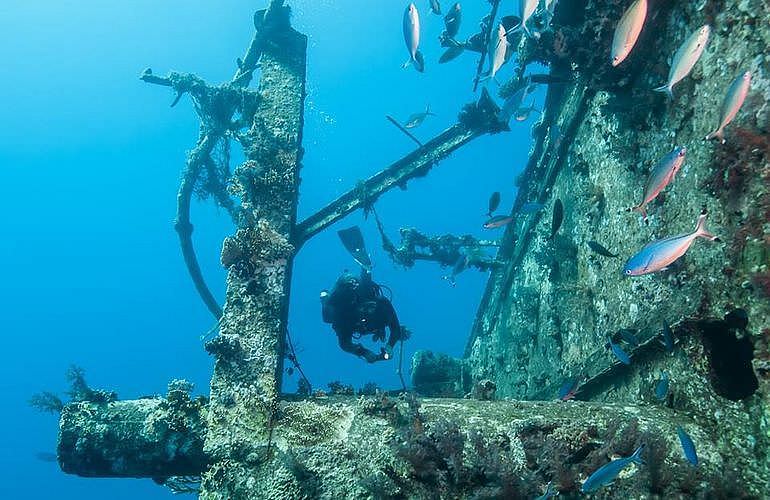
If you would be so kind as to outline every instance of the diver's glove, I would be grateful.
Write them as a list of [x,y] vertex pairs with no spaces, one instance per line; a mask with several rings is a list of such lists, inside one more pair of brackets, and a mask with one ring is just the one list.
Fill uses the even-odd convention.
[[386,347],[381,348],[381,358],[384,360],[390,360],[393,356],[392,351],[392,347],[389,345],[384,346]]

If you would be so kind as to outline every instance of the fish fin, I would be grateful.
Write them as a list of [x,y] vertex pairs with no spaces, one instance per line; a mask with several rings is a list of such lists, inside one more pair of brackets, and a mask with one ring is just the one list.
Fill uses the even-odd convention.
[[723,144],[726,142],[724,136],[723,129],[720,127],[706,136],[705,139],[706,140],[718,139],[721,144]]
[[415,68],[418,72],[423,73],[425,69],[424,60],[424,58],[422,54],[418,49],[415,54],[414,63]]
[[702,237],[708,239],[712,241],[716,240],[718,237],[710,233],[706,228],[706,222],[707,214],[703,212],[699,217],[694,233],[696,237]]
[[411,58],[406,61],[406,62],[402,64],[402,68],[405,69],[406,69],[411,65],[413,60]]
[[644,443],[639,446],[629,458],[633,462],[640,465],[645,463],[643,459],[641,458],[641,454],[644,449],[646,445]]
[[649,222],[647,213],[643,205],[637,205],[626,210],[631,211],[636,211],[640,213],[642,215],[644,224],[649,226]]
[[661,92],[667,94],[668,97],[673,100],[674,96],[671,87],[667,84],[664,85],[653,89],[652,90],[656,92]]
[[519,23],[519,24],[506,31],[505,35],[506,37],[517,32],[523,30],[521,29],[525,29],[522,23]]

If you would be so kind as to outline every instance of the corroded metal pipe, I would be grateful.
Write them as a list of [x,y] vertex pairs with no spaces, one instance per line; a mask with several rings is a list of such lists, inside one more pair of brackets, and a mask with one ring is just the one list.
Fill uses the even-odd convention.
[[158,478],[180,475],[198,475],[207,468],[208,460],[202,449],[206,430],[204,400],[181,399],[177,401],[147,398],[138,400],[103,403],[79,402],[67,404],[61,412],[57,451],[59,464],[64,472],[86,477],[147,477]]

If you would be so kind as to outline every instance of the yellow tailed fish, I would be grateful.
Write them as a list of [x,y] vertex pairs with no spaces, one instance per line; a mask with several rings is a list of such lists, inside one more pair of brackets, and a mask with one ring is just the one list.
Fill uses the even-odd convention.
[[673,86],[688,75],[702,54],[708,41],[711,29],[709,25],[704,25],[688,37],[679,48],[674,56],[666,84],[654,89],[654,91],[665,92],[669,97],[673,99],[673,94],[672,90]]
[[726,126],[734,119],[742,105],[749,91],[751,82],[751,73],[746,71],[732,82],[728,90],[722,105],[719,127],[705,137],[707,141],[716,138],[722,143],[726,142],[723,133]]

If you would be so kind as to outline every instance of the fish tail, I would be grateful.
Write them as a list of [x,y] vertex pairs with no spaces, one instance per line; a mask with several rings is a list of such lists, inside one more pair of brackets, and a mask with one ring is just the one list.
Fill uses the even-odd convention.
[[669,98],[673,100],[674,96],[671,87],[667,84],[664,85],[653,89],[654,90],[652,91],[665,93]]
[[694,235],[697,237],[702,237],[713,241],[718,238],[706,229],[706,222],[707,214],[703,213],[699,216]]
[[641,204],[634,207],[627,209],[629,212],[634,211],[638,212],[642,215],[644,223],[648,223],[648,216],[645,207]]
[[711,140],[715,138],[718,139],[723,145],[725,142],[723,130],[721,127],[720,127],[706,136],[705,140]]
[[644,464],[644,460],[642,459],[641,454],[644,449],[646,445],[646,444],[643,443],[635,450],[633,454],[629,457],[631,461],[639,465]]
[[422,54],[418,49],[415,53],[415,56],[413,60],[415,68],[416,68],[418,72],[422,73],[425,69],[424,62],[424,58]]

